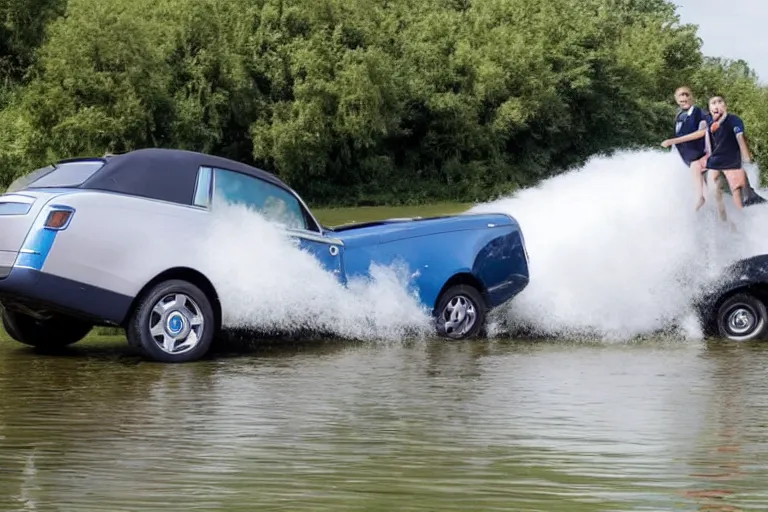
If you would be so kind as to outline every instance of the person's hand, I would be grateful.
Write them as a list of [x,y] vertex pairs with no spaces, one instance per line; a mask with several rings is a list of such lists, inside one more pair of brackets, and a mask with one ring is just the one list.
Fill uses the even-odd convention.
[[661,145],[662,147],[667,148],[671,146],[672,144],[669,139],[665,140],[661,143]]

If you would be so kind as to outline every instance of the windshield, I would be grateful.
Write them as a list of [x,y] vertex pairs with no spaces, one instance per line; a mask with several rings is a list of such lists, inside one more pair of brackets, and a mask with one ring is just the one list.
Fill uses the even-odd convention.
[[105,164],[100,160],[87,161],[67,162],[39,169],[18,178],[7,188],[6,193],[12,193],[27,188],[61,188],[76,187],[80,185],[90,177]]

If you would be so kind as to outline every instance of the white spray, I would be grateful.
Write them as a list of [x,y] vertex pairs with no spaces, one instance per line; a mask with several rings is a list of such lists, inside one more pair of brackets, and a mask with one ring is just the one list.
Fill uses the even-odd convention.
[[[724,266],[737,258],[768,251],[768,238],[762,234],[768,218],[768,205],[757,205],[736,213],[729,195],[723,196],[729,217],[737,226],[737,233],[718,220],[713,198],[696,214],[691,175],[675,153],[640,151],[593,158],[582,168],[556,177],[504,199],[475,206],[471,212],[502,212],[512,214],[522,225],[530,258],[530,285],[499,311],[510,324],[527,326],[542,335],[559,336],[585,335],[605,339],[623,340],[660,330],[673,321],[684,324],[684,335],[699,336],[698,327],[689,310],[692,296]],[[411,269],[372,266],[370,280],[353,280],[346,289],[310,254],[299,249],[291,239],[253,212],[234,206],[218,213],[202,249],[215,271],[212,277],[219,288],[227,326],[272,331],[319,330],[348,338],[371,340],[396,340],[433,334],[429,314],[408,287]],[[756,169],[749,167],[751,180],[755,183]]]
[[431,324],[429,316],[409,287],[410,272],[408,268],[371,266],[371,279],[352,279],[346,288],[308,252],[301,250],[294,239],[268,222],[261,216],[240,205],[218,209],[210,229],[203,234],[206,240],[201,249],[209,267],[214,269],[210,279],[216,283],[221,300],[225,326],[257,330],[263,332],[294,332],[303,329],[328,333],[347,338],[396,340],[430,333]]
[[[683,327],[681,334],[697,337],[700,332],[690,309],[692,297],[726,265],[736,259],[768,250],[768,240],[762,227],[768,219],[768,206],[757,205],[739,212],[733,207],[731,195],[724,195],[726,209],[737,230],[718,220],[714,199],[709,195],[706,206],[696,213],[691,173],[681,162],[677,154],[649,150],[592,158],[583,168],[558,176],[508,198],[475,206],[471,212],[503,212],[511,214],[521,223],[530,256],[530,285],[501,311],[509,324],[523,326],[543,335],[587,335],[605,339],[625,340],[638,335],[649,334],[673,324]],[[756,176],[755,168],[750,168],[751,180]]]

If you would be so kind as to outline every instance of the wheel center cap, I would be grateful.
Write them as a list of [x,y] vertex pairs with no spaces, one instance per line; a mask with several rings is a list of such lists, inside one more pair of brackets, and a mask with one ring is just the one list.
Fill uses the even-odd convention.
[[750,312],[743,309],[738,309],[731,314],[728,320],[729,325],[732,330],[741,331],[745,331],[752,327],[756,319]]
[[175,311],[168,315],[166,322],[166,330],[170,335],[175,336],[179,335],[183,331],[185,327],[186,322],[184,317],[180,312]]

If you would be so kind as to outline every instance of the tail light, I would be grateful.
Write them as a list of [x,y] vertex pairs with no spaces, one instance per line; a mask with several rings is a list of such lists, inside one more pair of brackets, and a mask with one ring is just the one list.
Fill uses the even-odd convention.
[[69,224],[74,214],[74,209],[64,206],[57,205],[51,207],[45,222],[43,226],[47,229],[58,230],[64,230]]

